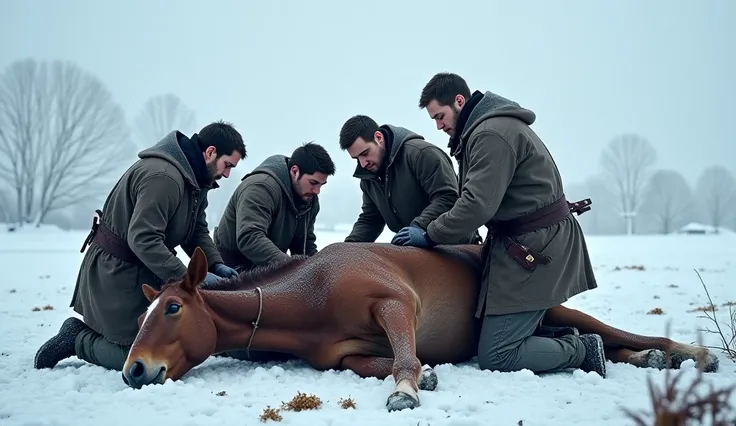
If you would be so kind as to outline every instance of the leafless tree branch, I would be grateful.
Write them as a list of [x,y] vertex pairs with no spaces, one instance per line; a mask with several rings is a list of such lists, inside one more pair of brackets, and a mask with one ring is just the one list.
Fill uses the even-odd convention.
[[42,163],[39,223],[51,211],[67,207],[99,195],[106,178],[118,170],[113,165],[118,164],[132,152],[128,127],[122,110],[99,79],[68,62],[54,61],[49,68],[53,89],[51,101],[54,114],[49,123],[49,140],[45,146]]
[[8,223],[10,220],[10,204],[9,197],[4,190],[0,187],[0,223]]
[[672,170],[659,170],[652,175],[646,188],[646,197],[642,205],[642,210],[657,219],[661,233],[666,234],[670,233],[675,226],[681,226],[691,212],[693,197],[691,188],[685,179],[679,172]]
[[0,176],[9,182],[15,191],[17,223],[22,224],[30,221],[34,209],[37,171],[39,164],[36,160],[46,137],[46,127],[42,124],[49,119],[50,109],[48,101],[49,84],[45,64],[40,64],[33,60],[28,59],[13,63],[4,71],[0,80],[0,126],[4,129],[0,134],[0,150],[7,154],[6,160],[0,163]]
[[[611,188],[611,192],[615,194],[619,201],[620,214],[638,212],[643,200],[642,196],[650,171],[656,160],[656,149],[643,137],[636,134],[623,134],[613,139],[603,153],[601,159],[602,168]],[[633,218],[627,217],[630,225],[629,229],[633,231]]]
[[145,148],[157,142],[167,134],[174,130],[179,130],[189,134],[195,124],[195,113],[176,95],[168,93],[150,98],[145,103],[141,111],[135,119],[135,133],[137,137],[138,145],[139,150]]
[[103,182],[132,150],[128,126],[122,111],[100,80],[67,61],[41,62],[28,59],[11,64],[0,78],[0,130],[0,151],[8,154],[5,161],[0,160],[0,177],[11,182],[16,195],[18,221],[41,223],[48,213],[97,195]]
[[698,194],[705,209],[710,223],[716,230],[733,217],[733,213],[736,206],[736,180],[729,170],[722,166],[716,165],[704,170],[700,175],[697,182],[697,188]]

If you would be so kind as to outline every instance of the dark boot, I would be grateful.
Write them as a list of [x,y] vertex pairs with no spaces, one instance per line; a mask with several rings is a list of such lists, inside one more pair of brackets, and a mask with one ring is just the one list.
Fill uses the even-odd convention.
[[75,348],[75,339],[80,332],[88,328],[86,324],[74,316],[65,320],[61,326],[58,333],[41,346],[37,352],[34,359],[34,366],[36,369],[53,368],[59,361],[76,355]]
[[606,378],[606,362],[603,342],[600,336],[596,334],[584,334],[579,336],[578,336],[585,346],[586,354],[582,364],[579,368],[587,372],[597,372],[602,378]]

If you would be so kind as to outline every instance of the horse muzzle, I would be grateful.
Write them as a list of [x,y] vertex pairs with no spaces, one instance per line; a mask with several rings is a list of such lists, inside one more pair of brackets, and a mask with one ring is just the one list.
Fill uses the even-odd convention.
[[123,367],[122,376],[124,382],[129,386],[138,389],[145,385],[154,384],[163,384],[166,378],[166,373],[167,367],[162,363],[148,363],[139,358]]

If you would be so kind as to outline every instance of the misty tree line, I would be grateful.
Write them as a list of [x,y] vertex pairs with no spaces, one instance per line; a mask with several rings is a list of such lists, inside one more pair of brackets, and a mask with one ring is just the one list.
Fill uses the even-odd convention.
[[595,234],[671,233],[690,223],[695,222],[712,226],[717,231],[721,228],[736,229],[736,181],[730,169],[720,165],[713,165],[701,171],[693,187],[678,170],[656,168],[657,151],[645,137],[637,134],[622,134],[610,141],[607,147],[601,155],[601,172],[581,184],[571,186],[568,191],[572,199],[591,197],[594,209],[579,218],[586,231]]
[[[195,113],[174,94],[163,94],[147,99],[131,124],[105,84],[93,74],[68,61],[40,61],[25,59],[12,64],[0,73],[0,223],[11,223],[20,226],[49,222],[49,216],[64,209],[84,218],[84,225],[124,169],[134,161],[138,151],[149,146],[174,129],[194,131]],[[693,188],[677,170],[656,168],[657,151],[645,137],[635,134],[623,134],[612,140],[602,154],[600,173],[579,184],[566,184],[569,199],[592,197],[594,205],[592,211],[580,216],[580,221],[588,234],[669,233],[691,222],[700,222],[716,227],[736,227],[736,180],[731,171],[716,164],[701,172]],[[216,193],[207,211],[222,210],[228,197]],[[218,214],[212,214],[211,219],[216,223]],[[349,223],[354,217],[340,218]]]
[[68,61],[40,61],[25,59],[13,63],[0,73],[0,223],[11,223],[21,227],[28,224],[37,225],[46,222],[50,214],[86,203],[99,202],[119,177],[121,171],[133,162],[137,151],[154,143],[173,129],[190,129],[195,123],[195,114],[176,95],[164,94],[153,97],[144,103],[132,126],[128,121],[122,108],[102,81],[91,73]]

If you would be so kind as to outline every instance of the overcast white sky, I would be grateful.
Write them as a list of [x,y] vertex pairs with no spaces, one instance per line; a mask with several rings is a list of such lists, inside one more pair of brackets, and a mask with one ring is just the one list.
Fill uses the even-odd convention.
[[177,93],[197,113],[198,127],[216,119],[231,120],[244,135],[250,156],[236,176],[256,166],[265,156],[277,152],[288,154],[303,141],[314,140],[328,148],[338,164],[338,177],[324,191],[358,186],[350,177],[355,164],[338,148],[338,133],[343,121],[355,114],[369,114],[379,121],[406,126],[444,148],[447,138],[416,105],[422,86],[437,71],[454,71],[465,77],[473,89],[494,91],[536,111],[539,120],[533,127],[549,145],[567,181],[579,181],[599,171],[600,151],[610,139],[621,132],[637,132],[647,137],[658,149],[658,167],[679,169],[691,183],[702,169],[717,162],[732,168],[736,150],[733,133],[736,91],[736,0],[678,1],[433,1],[222,1],[160,0],[92,1],[18,0],[1,2],[0,68],[24,57],[70,59],[99,76],[112,91],[131,121],[149,96],[165,92]]

